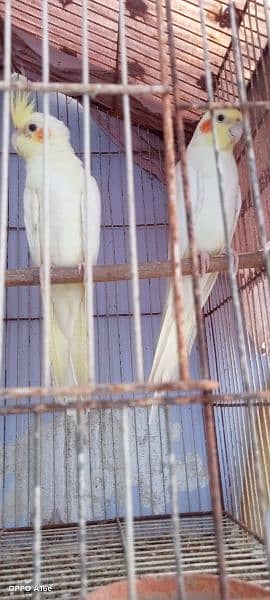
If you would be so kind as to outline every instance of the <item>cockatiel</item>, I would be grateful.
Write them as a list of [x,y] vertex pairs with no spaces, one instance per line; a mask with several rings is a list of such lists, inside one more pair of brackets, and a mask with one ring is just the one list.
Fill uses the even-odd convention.
[[[218,273],[205,274],[208,255],[221,253],[225,247],[225,241],[216,163],[213,144],[212,125],[209,112],[206,112],[199,122],[187,149],[188,175],[191,193],[194,227],[198,251],[201,255],[202,265],[202,276],[200,280],[201,290],[202,306],[205,304],[217,279]],[[229,231],[231,240],[234,233],[241,207],[241,197],[236,163],[233,153],[234,146],[242,135],[242,114],[236,109],[224,109],[215,112],[215,128],[224,185],[225,203]],[[172,286],[170,285],[163,315],[161,329],[154,356],[150,377],[150,382],[158,383],[178,379],[178,364],[177,341]],[[188,352],[190,355],[196,334],[196,318],[193,297],[192,276],[183,277],[183,300],[185,315],[185,334]],[[189,253],[184,196],[180,162],[176,166],[176,175],[178,206],[178,213],[180,232],[180,247],[181,258],[187,258]],[[151,420],[156,410],[152,407]]]
[[[98,257],[100,234],[100,194],[96,180],[89,175],[91,229],[86,233],[86,216],[85,177],[83,165],[76,156],[70,143],[69,131],[65,124],[49,114],[48,121],[48,155],[50,231],[50,261],[52,266],[75,266],[84,263],[86,248],[86,235],[90,235],[91,245],[91,260],[94,265]],[[50,353],[52,378],[54,385],[71,385],[89,382],[86,298],[84,283],[51,285],[51,330]],[[43,165],[44,115],[35,111],[28,93],[19,91],[13,95],[11,105],[11,114],[15,130],[12,136],[12,143],[17,153],[26,161],[26,180],[24,192],[24,218],[30,253],[34,265],[42,267],[44,252],[43,209]]]

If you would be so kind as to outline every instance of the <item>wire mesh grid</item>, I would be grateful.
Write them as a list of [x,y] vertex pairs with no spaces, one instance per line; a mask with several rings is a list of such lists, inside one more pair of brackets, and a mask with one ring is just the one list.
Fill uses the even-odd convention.
[[[44,118],[43,181],[42,190],[44,241],[42,264],[43,342],[42,385],[28,387],[29,375],[25,375],[25,388],[6,385],[1,391],[4,440],[8,443],[7,415],[14,415],[17,425],[28,421],[28,452],[32,444],[26,503],[33,502],[34,511],[31,517],[34,532],[3,532],[3,547],[22,543],[31,565],[26,575],[37,587],[32,596],[39,598],[46,552],[54,535],[58,553],[75,541],[77,569],[64,585],[54,597],[68,597],[70,592],[86,598],[88,588],[104,583],[104,575],[96,576],[95,567],[88,560],[89,545],[95,536],[117,535],[125,555],[116,571],[106,576],[107,582],[128,575],[130,599],[136,600],[135,574],[177,572],[178,598],[186,598],[183,573],[190,570],[219,573],[221,599],[229,599],[228,575],[248,577],[268,585],[267,562],[264,556],[263,537],[268,550],[269,456],[267,389],[269,376],[268,319],[270,265],[267,250],[269,231],[267,200],[268,184],[268,123],[269,93],[267,41],[270,31],[268,2],[247,1],[239,12],[232,1],[222,8],[220,26],[229,29],[232,39],[216,76],[211,70],[211,44],[204,1],[196,3],[200,34],[201,59],[204,63],[207,101],[183,102],[179,93],[174,31],[174,7],[157,0],[155,25],[159,51],[160,76],[156,85],[129,85],[127,62],[126,2],[119,1],[119,44],[121,60],[121,84],[95,84],[89,80],[88,49],[92,45],[87,23],[90,9],[86,0],[81,5],[82,83],[49,84],[49,2],[42,0],[42,83],[26,86],[41,93]],[[89,381],[79,385],[50,387],[50,299],[52,282],[83,281],[78,268],[51,269],[50,244],[49,93],[56,90],[83,95],[83,157],[86,173],[91,172],[90,99],[98,94],[122,95],[126,162],[122,167],[125,173],[128,222],[123,225],[129,240],[130,266],[92,269],[91,241],[87,235],[85,245]],[[135,205],[134,170],[132,150],[130,96],[160,94],[162,99],[164,158],[170,243],[170,261],[139,266]],[[199,108],[210,108],[214,149],[228,258],[210,259],[210,271],[227,270],[229,277],[221,276],[206,306],[203,321],[201,313],[199,266],[192,214],[182,114],[196,114]],[[80,527],[42,531],[42,495],[49,491],[42,489],[42,445],[47,414],[54,410],[66,412],[62,397],[74,399],[69,408],[79,408],[73,425],[63,413],[61,423],[66,430],[66,454],[77,444],[77,458],[73,456],[73,486],[69,492]],[[101,314],[93,318],[93,280],[106,282],[131,279],[127,306],[135,328],[129,334],[134,346],[133,381],[127,384],[120,368],[117,376],[95,382],[95,357],[100,344]],[[144,379],[144,327],[141,277],[148,279],[172,275],[180,380],[149,384]],[[4,286],[38,283],[39,269],[5,272],[7,248],[11,238],[12,227],[7,240],[10,89],[24,88],[23,84],[11,84],[11,2],[6,0],[4,9],[4,76],[1,85],[3,96],[0,279],[1,361],[12,329],[12,317],[4,319]],[[101,445],[103,425],[111,426],[111,443],[114,454],[118,433],[122,438],[122,474],[113,472],[117,516],[117,495],[121,489],[125,527],[114,524],[87,525],[90,498],[94,497],[90,472],[95,429],[90,427],[95,419],[100,421]],[[245,139],[238,145],[237,156],[242,196],[241,216],[234,241],[234,249],[241,252],[238,276],[235,272],[225,207],[225,190],[214,121],[214,107],[233,104],[242,107]],[[172,512],[171,520],[134,521],[133,451],[138,464],[144,460],[137,445],[137,439],[143,432],[148,444],[150,491],[150,514],[154,512],[154,496],[159,479],[163,479],[164,509],[157,512]],[[180,478],[185,479],[190,512],[191,471],[195,473],[199,508],[202,512],[205,499],[201,491],[199,462],[196,455],[198,419],[206,442],[202,451],[208,458],[208,474],[213,515],[179,518],[179,458],[176,447],[181,441],[183,455]],[[183,426],[185,413],[180,409],[180,427],[176,430],[168,409],[160,410],[156,437],[160,436],[159,474],[151,470],[153,448],[147,410],[128,412],[128,405],[144,407],[153,404],[190,404],[189,418],[192,426],[195,462],[189,462]],[[178,229],[173,116],[169,84],[172,88],[176,115],[177,146],[181,161],[191,259],[181,266]],[[191,376],[184,331],[183,272],[192,274],[198,337],[198,355],[195,360],[195,376]],[[138,539],[145,526],[147,539],[170,536],[170,546],[158,555],[156,566],[150,562],[141,571]],[[212,564],[203,565],[198,558],[199,545],[205,545],[204,535],[208,537]],[[105,288],[105,313],[111,303],[110,292],[114,286],[117,305],[119,284]],[[27,314],[27,334],[38,330],[40,323]],[[53,435],[48,444],[48,457],[57,456],[57,442]],[[88,207],[91,201],[89,179],[86,175],[84,193]],[[198,527],[200,532],[194,543],[194,555],[189,556],[189,548]],[[91,214],[86,207],[86,230],[91,230]],[[93,419],[82,409],[87,406],[96,410]],[[59,466],[54,466],[53,480],[62,467],[62,458]],[[121,315],[118,305],[115,312],[118,329]],[[109,418],[99,410],[102,406],[110,409]],[[225,511],[240,523],[235,523],[221,514]],[[18,236],[22,227],[18,220],[14,228]],[[19,445],[15,450],[15,466],[19,459]],[[54,434],[59,425],[53,413]],[[165,218],[160,225],[166,233],[167,223]],[[151,328],[155,316],[150,305]],[[140,228],[147,237],[146,222]],[[14,497],[15,507],[20,505],[20,498]],[[118,263],[114,239],[114,262]],[[220,395],[216,396],[217,380],[220,386]],[[94,337],[94,319],[97,323],[97,333]],[[110,234],[116,235],[112,221]],[[5,450],[3,464],[10,455]],[[3,480],[3,494],[8,482]],[[8,556],[3,561],[8,570]],[[40,376],[39,357],[36,367]],[[160,227],[154,218],[154,228]],[[246,555],[242,562],[244,545]],[[138,471],[139,495],[141,491]]]
[[[44,588],[51,582],[52,591],[48,591],[45,597],[58,598],[72,598],[74,593],[79,593],[79,570],[78,527],[73,525],[66,528],[56,528],[42,531],[42,584]],[[123,544],[121,533],[122,523],[111,523],[87,524],[86,534],[87,554],[87,568],[91,589],[126,577],[126,568]],[[137,571],[139,576],[150,574],[174,574],[175,564],[173,552],[173,543],[170,518],[155,519],[134,521],[134,537]],[[230,575],[248,580],[255,580],[266,586],[269,582],[266,560],[263,547],[253,536],[231,521],[229,517],[224,517],[223,521],[226,555]],[[183,554],[183,571],[191,573],[216,573],[216,563],[213,518],[204,514],[190,517],[184,516],[181,521],[181,542]],[[20,586],[31,582],[32,558],[32,532],[26,531],[4,532],[2,538],[2,563],[5,569],[0,579],[1,597],[6,598],[10,597],[6,592],[6,586],[14,569],[18,569],[18,574],[16,584]],[[14,591],[13,598],[29,597],[27,592]],[[18,558],[20,563],[18,568]]]

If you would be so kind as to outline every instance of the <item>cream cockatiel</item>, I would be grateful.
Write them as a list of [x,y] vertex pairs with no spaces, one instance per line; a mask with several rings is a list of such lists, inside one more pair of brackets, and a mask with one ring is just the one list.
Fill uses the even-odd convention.
[[[76,156],[70,143],[69,129],[58,119],[49,114],[48,121],[48,157],[50,229],[50,261],[52,266],[75,266],[84,262],[86,245],[86,208],[84,170],[82,163]],[[69,385],[89,382],[86,301],[85,287],[83,283],[51,285],[51,336],[50,351],[52,378],[55,385]],[[43,215],[43,164],[44,114],[34,111],[34,104],[30,101],[29,94],[18,92],[12,96],[11,113],[15,130],[12,137],[12,142],[15,150],[26,162],[26,180],[24,192],[24,216],[27,239],[33,264],[42,267],[44,252]],[[96,180],[89,175],[91,222],[91,229],[87,232],[91,241],[91,256],[94,265],[98,257],[100,234],[100,194]]]
[[[187,150],[188,173],[191,195],[194,227],[198,251],[206,266],[208,254],[217,254],[225,250],[225,241],[216,163],[213,144],[212,125],[210,115],[207,111],[200,121],[195,131]],[[235,230],[241,206],[241,198],[236,161],[233,154],[233,148],[242,135],[242,114],[236,109],[224,109],[215,112],[215,129],[221,165],[228,227],[231,240]],[[163,314],[161,329],[156,348],[149,381],[157,383],[175,380],[179,378],[176,329],[172,286],[170,286]],[[185,334],[188,353],[190,354],[196,334],[196,319],[193,296],[192,276],[183,277],[183,300],[185,315]],[[185,205],[180,163],[176,167],[177,196],[178,200],[178,213],[180,232],[180,248],[181,258],[189,257],[188,237],[186,223]],[[202,274],[200,281],[201,289],[202,307],[206,302],[216,281],[218,273]],[[150,419],[156,413],[153,406]]]

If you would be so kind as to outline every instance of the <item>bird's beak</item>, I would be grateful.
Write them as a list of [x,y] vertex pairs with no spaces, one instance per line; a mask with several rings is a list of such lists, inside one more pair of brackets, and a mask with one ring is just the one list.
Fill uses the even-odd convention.
[[229,129],[231,135],[235,141],[235,142],[239,141],[242,135],[243,131],[243,126],[242,121],[239,120],[235,122]]

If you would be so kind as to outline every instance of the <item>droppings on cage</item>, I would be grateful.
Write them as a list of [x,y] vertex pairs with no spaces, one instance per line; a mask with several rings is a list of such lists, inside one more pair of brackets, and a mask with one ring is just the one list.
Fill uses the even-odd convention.
[[65,8],[73,3],[73,0],[59,0],[59,1],[63,8]]
[[[231,26],[230,12],[228,7],[224,8],[220,8],[219,14],[215,17],[221,28],[230,28]],[[237,23],[238,27],[240,26],[243,12],[241,9],[235,7],[235,11],[237,19]]]
[[129,14],[130,17],[136,20],[138,18],[142,18],[144,21],[145,19],[148,11],[148,7],[146,2],[143,0],[126,0],[126,9]]
[[[206,80],[205,75],[203,74],[201,74],[197,81],[197,85],[205,92],[207,91]],[[211,76],[212,80],[212,84],[214,91],[216,90],[218,83],[218,77],[216,74],[212,73]]]
[[[126,577],[131,600],[136,598],[136,576],[175,573],[179,598],[186,600],[184,572],[211,573],[218,578],[221,600],[229,600],[228,575],[258,583],[269,593],[269,493],[270,485],[269,384],[269,261],[267,257],[270,234],[269,201],[269,53],[270,29],[269,8],[266,0],[170,3],[158,1],[107,3],[83,0],[81,4],[44,0],[34,11],[19,0],[0,2],[3,77],[0,82],[2,117],[0,275],[0,353],[4,359],[0,392],[0,520],[3,542],[0,588],[3,599],[10,597],[8,577],[18,577],[18,585],[50,585],[52,599],[72,594],[81,599],[92,589]],[[23,215],[24,167],[10,146],[10,95],[15,89],[10,66],[23,74],[48,131],[51,115],[68,126],[73,149],[98,182],[102,200],[100,262],[94,269],[89,259],[83,273],[78,260],[60,267],[50,261],[48,239],[54,239],[55,219],[45,218],[45,268],[41,275],[29,260]],[[234,150],[243,202],[232,244],[239,257],[238,273],[234,272],[232,256],[210,256],[208,276],[217,280],[202,308],[198,253],[201,249],[192,213],[193,192],[188,173],[188,145],[203,113],[210,110],[204,130],[214,141],[219,191],[209,201],[226,200],[227,188],[214,118],[225,110],[240,109],[244,119],[244,135]],[[52,288],[83,285],[87,293],[87,317],[90,384],[50,387],[48,378],[49,304]],[[178,340],[169,362],[172,367],[179,350],[181,379],[149,385],[148,381],[160,332],[167,287],[173,282],[177,306]],[[180,157],[183,179],[183,202],[186,213],[189,253],[181,262],[181,235],[178,243],[175,178],[175,156]],[[183,291],[188,280],[194,300],[198,336],[189,355],[186,348]],[[49,158],[49,140],[45,132],[43,163],[43,203],[48,213],[52,173]],[[69,420],[61,399],[66,394],[79,417]],[[153,396],[158,408],[155,421],[149,429],[149,411]],[[45,277],[45,301],[41,307],[39,293],[40,275]],[[211,213],[209,240],[214,237],[217,222]],[[168,256],[168,237],[172,240],[172,261]],[[92,214],[87,212],[87,231],[92,226]],[[86,195],[91,205],[91,191],[86,181]],[[83,98],[83,105],[70,96]],[[92,240],[86,235],[88,251]]]

